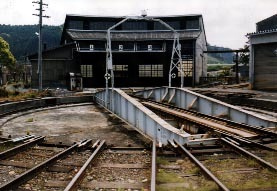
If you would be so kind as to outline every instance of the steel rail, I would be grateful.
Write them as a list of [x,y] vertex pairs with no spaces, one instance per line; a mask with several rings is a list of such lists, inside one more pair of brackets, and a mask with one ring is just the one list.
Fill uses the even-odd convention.
[[254,141],[240,137],[236,136],[228,136],[228,135],[225,137],[232,137],[230,138],[234,139],[239,142],[242,143],[252,146],[256,146],[256,147],[270,151],[277,152],[277,150],[268,146],[264,145],[260,143],[258,143]]
[[[83,178],[83,177],[85,174],[85,172],[95,158],[104,147],[105,145],[105,140],[102,140],[99,144],[95,150],[89,158],[81,168],[78,172],[73,178],[64,190],[65,191],[72,191],[77,190],[77,187],[79,183],[80,183]],[[98,142],[99,141],[95,142],[98,143]]]
[[269,169],[269,170],[276,171],[277,171],[277,167],[266,161],[252,153],[235,144],[228,140],[224,138],[221,138],[222,143],[223,142],[234,149],[238,151],[242,154],[249,158],[253,159],[259,163],[263,166]]
[[156,189],[156,141],[153,141],[152,152],[152,160],[151,175],[151,187],[150,191],[155,191]]
[[[258,143],[249,139],[242,137],[239,136],[228,132],[226,132],[222,130],[211,128],[208,126],[203,126],[203,128],[206,128],[222,135],[226,137],[231,137],[233,139],[237,140],[237,141],[245,143],[249,145],[253,145],[260,148],[267,150],[276,152],[277,150],[273,148],[267,146],[260,143]],[[158,105],[163,105],[167,106],[169,104],[165,104],[153,101],[149,101],[151,102],[158,103]],[[181,111],[185,109],[182,109],[178,108],[178,111],[179,109]],[[240,124],[244,126],[246,124]],[[174,105],[173,108],[176,108]],[[240,125],[239,123],[238,125]],[[230,127],[229,125],[228,127]]]
[[14,155],[27,149],[32,146],[44,141],[45,137],[36,137],[32,140],[33,139],[27,141],[29,141],[29,142],[22,144],[8,150],[4,151],[0,153],[0,160],[2,160]]
[[79,143],[77,143],[72,146],[54,156],[49,159],[30,169],[14,179],[0,186],[0,191],[4,191],[11,190],[16,188],[22,184],[36,176],[37,174],[59,159],[65,156],[70,153],[74,150],[78,148]]
[[197,116],[197,117],[208,118],[215,120],[220,123],[224,123],[226,125],[231,126],[235,128],[240,127],[238,128],[243,128],[264,134],[266,134],[275,137],[277,136],[277,132],[272,131],[268,129],[262,127],[254,126],[249,125],[240,123],[226,119],[218,117],[205,114],[195,111],[182,108],[172,105],[165,103],[158,102],[150,99],[144,98],[138,97],[140,96],[130,95],[131,96],[141,100],[145,100],[145,101],[154,103],[160,105],[167,106],[168,108],[172,108],[177,110]]
[[198,116],[196,117],[209,118],[215,120],[218,122],[223,123],[226,125],[231,126],[234,128],[242,128],[242,127],[246,129],[251,130],[256,132],[257,131],[260,133],[266,134],[270,134],[272,136],[276,136],[277,134],[277,132],[272,131],[268,129],[262,127],[254,126],[249,125],[240,123],[226,119],[218,117],[205,114],[195,111],[189,110],[182,108],[177,107],[169,104],[158,102],[151,100],[149,101],[158,104],[163,105],[168,107],[173,108],[179,111],[186,112],[184,113],[188,113]]
[[23,136],[11,139],[5,140],[7,141],[0,142],[0,145],[4,145],[8,144],[21,142],[26,141],[29,139],[34,138],[36,137],[33,135],[25,135]]
[[221,190],[226,191],[230,191],[214,174],[209,170],[195,157],[183,146],[178,142],[179,141],[174,140],[177,145],[182,149],[189,158],[191,160],[200,168],[203,172],[217,184]]
[[232,133],[230,134],[238,135],[242,137],[254,137],[258,136],[258,134],[251,132],[247,131],[249,130],[239,129],[235,129],[225,125],[226,124],[219,124],[215,121],[210,120],[206,118],[200,118],[194,115],[189,114],[181,112],[180,111],[156,104],[153,103],[143,102],[143,104],[155,110],[163,112],[180,119],[189,121],[202,126],[215,130],[219,130],[225,132]]

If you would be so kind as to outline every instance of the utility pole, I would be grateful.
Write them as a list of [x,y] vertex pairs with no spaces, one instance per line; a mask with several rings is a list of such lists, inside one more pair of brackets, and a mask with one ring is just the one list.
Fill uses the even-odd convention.
[[38,1],[34,1],[31,3],[36,4],[40,5],[39,6],[39,8],[35,9],[40,13],[32,15],[40,17],[39,18],[39,24],[38,45],[38,77],[39,91],[42,91],[43,87],[42,89],[42,18],[50,18],[49,16],[43,15],[43,11],[46,11],[42,8],[44,8],[44,6],[48,7],[48,4],[44,4],[42,0]]

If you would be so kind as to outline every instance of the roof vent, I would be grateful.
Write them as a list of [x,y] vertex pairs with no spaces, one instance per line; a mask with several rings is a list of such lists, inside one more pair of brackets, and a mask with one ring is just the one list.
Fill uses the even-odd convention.
[[147,11],[146,10],[142,10],[141,12],[141,16],[144,17],[148,16],[147,15]]

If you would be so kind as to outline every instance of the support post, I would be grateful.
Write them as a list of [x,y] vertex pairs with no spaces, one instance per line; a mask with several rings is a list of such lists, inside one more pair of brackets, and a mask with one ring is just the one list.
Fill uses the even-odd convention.
[[47,18],[51,18],[48,16],[44,16],[42,12],[46,10],[43,10],[43,6],[48,6],[48,4],[44,4],[42,0],[39,1],[34,1],[31,3],[38,4],[39,6],[39,8],[35,9],[40,12],[37,14],[33,14],[34,16],[38,16],[39,18],[39,25],[38,42],[38,71],[37,69],[38,75],[38,86],[39,91],[42,91],[43,87],[42,82],[42,23],[43,25],[42,20],[43,17]]
[[42,0],[40,0],[40,2],[39,7],[40,5],[39,12],[39,34],[38,39],[39,37],[38,48],[38,70],[39,86],[39,91],[42,91]]
[[235,68],[236,74],[236,84],[239,84],[239,65],[238,67],[239,61],[239,55],[238,54],[240,53],[236,52],[236,60],[235,58],[236,62]]

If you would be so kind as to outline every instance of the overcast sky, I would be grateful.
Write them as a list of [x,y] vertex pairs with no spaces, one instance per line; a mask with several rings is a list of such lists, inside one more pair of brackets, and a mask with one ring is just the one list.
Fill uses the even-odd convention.
[[[44,4],[48,2],[49,6],[45,13],[52,17],[49,19],[45,19],[43,24],[54,25],[58,25],[63,24],[66,14],[104,15],[127,16],[141,15],[141,10],[147,10],[148,15],[174,15],[197,14],[201,14],[203,15],[207,39],[210,44],[215,45],[233,48],[242,48],[247,40],[245,36],[247,33],[255,31],[255,23],[272,15],[277,14],[277,0],[44,0]],[[38,18],[32,15],[35,11],[36,7],[32,5],[32,0],[0,0],[0,24],[22,25],[27,24],[35,24],[38,22]]]

